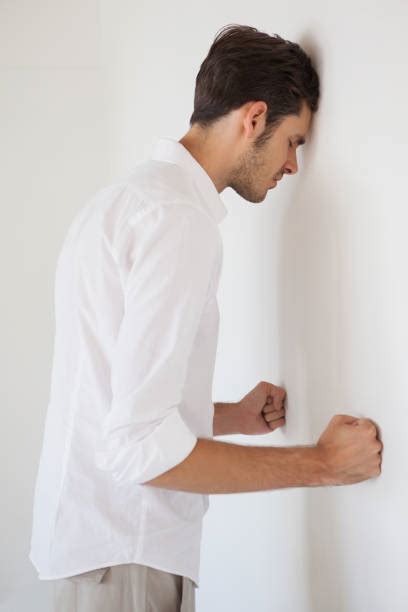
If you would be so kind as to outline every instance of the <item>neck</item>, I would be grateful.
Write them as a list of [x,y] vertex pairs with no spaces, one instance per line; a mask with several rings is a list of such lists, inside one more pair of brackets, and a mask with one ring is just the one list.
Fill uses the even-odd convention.
[[228,180],[229,168],[226,163],[231,154],[231,150],[228,151],[227,143],[221,139],[216,137],[216,134],[211,134],[202,129],[197,126],[193,126],[179,141],[189,152],[203,168],[210,177],[219,193],[223,191],[228,185]]

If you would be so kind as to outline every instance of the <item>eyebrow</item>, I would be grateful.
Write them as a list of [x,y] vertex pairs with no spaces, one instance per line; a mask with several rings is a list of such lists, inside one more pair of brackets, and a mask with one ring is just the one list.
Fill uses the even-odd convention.
[[306,143],[306,141],[304,137],[299,134],[295,134],[295,138],[297,138],[298,145],[301,145]]

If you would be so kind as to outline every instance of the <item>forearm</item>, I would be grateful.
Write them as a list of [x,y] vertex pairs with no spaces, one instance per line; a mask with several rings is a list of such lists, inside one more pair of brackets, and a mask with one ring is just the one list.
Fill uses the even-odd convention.
[[328,483],[326,469],[315,445],[311,446],[280,447],[246,446],[200,438],[191,453],[180,463],[161,475],[143,484],[162,488],[207,494],[249,492],[292,487],[321,486]]
[[218,402],[214,404],[213,432],[213,436],[236,434],[240,433],[239,428],[239,423],[237,407],[237,403],[230,403]]

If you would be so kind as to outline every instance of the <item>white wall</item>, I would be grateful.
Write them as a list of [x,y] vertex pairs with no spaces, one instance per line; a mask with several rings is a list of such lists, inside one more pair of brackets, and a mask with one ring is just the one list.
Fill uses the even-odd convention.
[[271,612],[402,612],[408,609],[408,593],[403,583],[408,560],[407,491],[408,367],[408,294],[406,277],[408,212],[404,177],[408,131],[406,118],[408,5],[404,1],[332,3],[294,0],[289,4],[224,0],[212,6],[187,2],[79,0],[53,2],[12,0],[0,3],[0,77],[2,236],[2,391],[3,425],[1,471],[6,494],[1,505],[1,555],[0,612],[48,611],[51,599],[50,583],[39,581],[28,557],[33,491],[49,389],[53,334],[53,288],[56,258],[70,218],[95,191],[144,158],[157,136],[182,137],[192,110],[195,76],[217,30],[228,22],[245,23],[300,43],[313,57],[321,78],[322,97],[309,142],[299,152],[299,174],[285,178],[261,205],[245,202],[228,188],[222,196],[230,212],[221,225],[224,241],[224,263],[219,292],[221,323],[214,387],[214,401],[236,401],[262,379],[284,386],[288,395],[287,427],[265,436],[225,436],[218,439],[252,445],[293,445],[314,443],[334,413],[345,413],[372,418],[380,427],[384,446],[381,478],[346,487],[314,488],[212,496],[204,523],[200,588],[197,592],[197,612]]

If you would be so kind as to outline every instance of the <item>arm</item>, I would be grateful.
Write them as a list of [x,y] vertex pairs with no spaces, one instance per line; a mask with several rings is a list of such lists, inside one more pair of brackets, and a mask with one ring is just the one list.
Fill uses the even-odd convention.
[[107,471],[116,482],[138,484],[158,476],[186,458],[196,445],[197,437],[185,415],[183,408],[183,390],[192,347],[206,301],[214,267],[216,233],[212,222],[203,213],[184,203],[174,203],[149,207],[143,213],[136,203],[130,207],[131,217],[123,220],[113,234],[113,248],[124,294],[123,315],[112,355],[111,374],[112,403],[102,421],[95,447],[95,462],[99,469]]
[[291,487],[320,486],[330,483],[325,465],[316,446],[290,447],[278,447],[246,446],[199,438],[192,452],[180,463],[166,472],[142,484],[170,489],[207,494],[249,492]]

